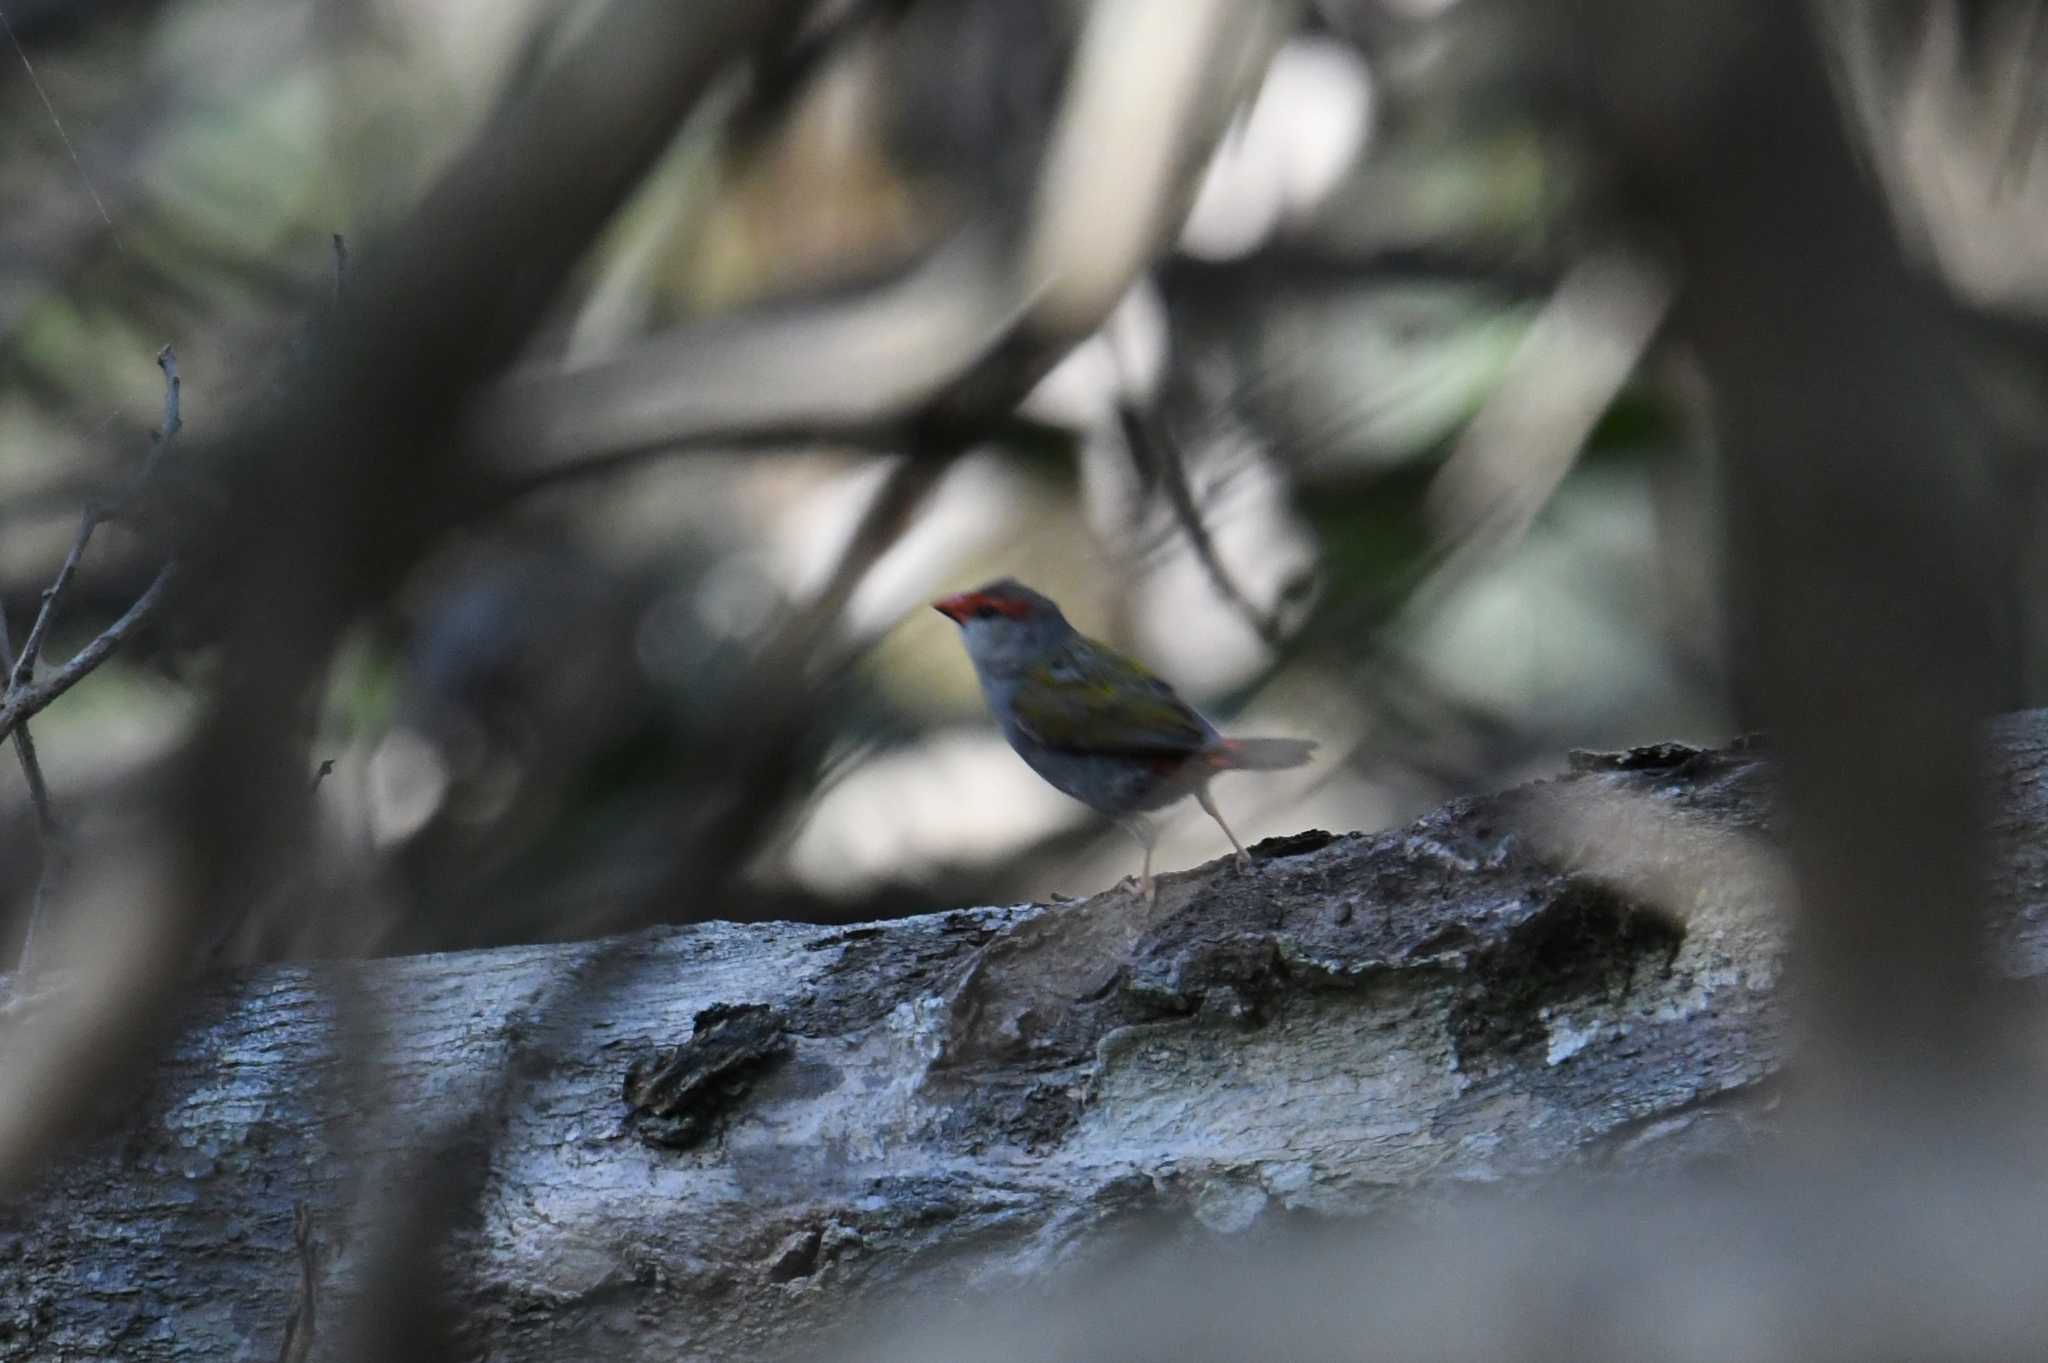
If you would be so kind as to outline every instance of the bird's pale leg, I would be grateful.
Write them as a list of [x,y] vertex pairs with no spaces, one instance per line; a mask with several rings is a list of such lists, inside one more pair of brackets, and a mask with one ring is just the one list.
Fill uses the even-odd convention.
[[1236,853],[1236,865],[1240,873],[1251,869],[1252,859],[1222,816],[1204,784],[1195,788],[1194,793],[1202,808],[1224,831]]
[[1119,819],[1118,823],[1138,841],[1143,849],[1143,861],[1137,887],[1139,896],[1144,903],[1150,904],[1156,896],[1156,886],[1152,878],[1150,869],[1157,834],[1150,821],[1135,815]]

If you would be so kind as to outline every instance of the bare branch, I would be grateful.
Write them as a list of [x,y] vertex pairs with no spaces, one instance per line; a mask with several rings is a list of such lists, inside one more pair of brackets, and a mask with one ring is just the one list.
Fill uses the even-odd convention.
[[[6,657],[7,688],[0,702],[0,738],[13,733],[30,779],[32,798],[41,783],[39,764],[35,764],[32,740],[20,726],[97,668],[130,632],[154,611],[175,569],[168,563],[132,607],[41,685],[34,681],[35,667],[59,603],[72,580],[97,526],[110,514],[101,506],[89,506],[81,515],[78,532],[53,582],[43,591],[40,609],[18,657]],[[181,382],[174,351],[168,343],[159,350],[155,360],[165,377],[162,426],[155,434],[138,483],[148,482],[182,425]],[[39,814],[46,831],[56,825],[48,818],[46,790],[39,800]],[[12,652],[0,620],[0,649]]]
[[[99,974],[0,1069],[0,1191],[17,1194],[84,1119],[94,1100],[168,1042],[187,967],[211,917],[237,912],[296,835],[304,797],[302,702],[346,620],[422,551],[451,501],[451,442],[426,440],[447,429],[460,403],[517,355],[598,230],[646,174],[705,92],[786,31],[802,7],[793,0],[741,6],[669,6],[614,0],[581,24],[574,48],[475,137],[401,226],[351,274],[353,306],[320,330],[317,356],[287,400],[266,406],[209,451],[208,467],[221,471],[226,511],[193,546],[207,561],[189,571],[223,587],[219,615],[226,640],[219,680],[168,780],[190,798],[166,800],[160,837],[92,869],[105,880],[105,900],[128,914],[119,950],[95,959]],[[14,693],[0,709],[1,734],[80,678],[157,606],[180,567],[169,565],[128,613],[48,682]],[[277,610],[278,582],[292,582],[292,610]],[[296,457],[279,461],[273,451],[290,442]]]
[[[770,815],[786,797],[790,784],[807,769],[802,739],[814,721],[817,693],[861,655],[863,640],[824,642],[860,583],[902,535],[960,450],[956,445],[941,459],[899,460],[869,502],[822,590],[789,612],[761,648],[753,664],[748,717],[734,728],[729,749],[719,755],[731,776],[731,789],[693,844],[678,854],[649,903],[668,903],[684,884],[699,889],[722,882],[758,848],[774,823]],[[585,925],[610,929],[617,923]]]
[[39,683],[15,686],[0,703],[0,738],[12,734],[21,723],[40,712],[96,669],[134,629],[154,613],[177,569],[174,562],[161,569],[149,587],[124,614],[50,676]]
[[293,1215],[293,1239],[300,1270],[300,1287],[298,1301],[288,1318],[279,1354],[279,1363],[303,1363],[309,1357],[316,1332],[317,1295],[317,1253],[312,1237],[313,1214],[302,1201],[295,1205]]
[[[913,263],[861,290],[684,326],[588,366],[529,370],[502,381],[469,416],[466,442],[483,458],[533,480],[575,475],[572,466],[609,467],[614,459],[687,446],[731,449],[824,442],[916,453],[899,441],[904,430],[977,431],[1011,409],[1073,346],[1094,332],[1165,245],[1177,212],[1235,108],[1284,34],[1287,5],[1164,5],[1155,0],[1119,0],[1091,11],[1085,44],[1093,57],[1080,63],[1067,91],[1044,178],[1032,203],[998,206]],[[1128,63],[1132,50],[1146,54],[1136,80]]]
[[[13,735],[24,771],[40,831],[46,835],[54,833],[57,824],[52,814],[48,791],[32,741],[24,720],[14,729]],[[0,612],[0,659],[11,672],[14,658],[11,636],[4,615]]]
[[[19,960],[17,980],[26,980],[32,968],[36,937],[42,928],[53,889],[66,867],[63,837],[27,721],[100,664],[127,633],[153,610],[170,570],[164,570],[143,597],[125,615],[42,686],[34,685],[34,669],[58,604],[71,581],[96,528],[107,513],[95,504],[82,512],[79,529],[54,581],[43,593],[40,608],[19,656],[15,655],[4,613],[0,613],[0,671],[9,679],[0,706],[0,734],[11,733],[24,774],[37,823],[41,864]],[[166,343],[155,358],[165,377],[164,420],[152,443],[140,481],[148,480],[165,449],[181,427],[181,384],[173,349]]]
[[590,364],[516,371],[488,392],[470,418],[468,438],[480,458],[517,476],[545,477],[589,462],[680,446],[731,448],[828,442],[868,447],[879,438],[895,444],[902,422],[987,365],[1028,315],[1029,300],[1013,282],[996,223],[975,222],[915,262],[853,291],[743,311],[678,328]]
[[[551,464],[482,483],[468,512],[482,515],[524,498],[565,485],[628,471],[654,460],[712,453],[837,450],[949,460],[952,441],[932,450],[933,442],[920,439],[910,419],[837,424],[827,421],[694,432],[678,437],[625,446],[574,462]],[[1072,430],[1011,411],[994,416],[985,426],[962,436],[971,443],[999,446],[1039,446],[1073,441]]]
[[[32,970],[35,941],[42,926],[52,884],[61,872],[61,833],[55,817],[48,788],[29,729],[24,721],[15,728],[12,736],[23,772],[36,820],[41,863],[16,970],[16,991],[22,989]],[[4,612],[0,612],[0,662],[11,675],[14,659],[12,643]]]
[[95,507],[82,512],[79,527],[72,544],[51,585],[42,591],[40,608],[21,651],[10,670],[10,689],[25,688],[31,681],[35,664],[57,606],[74,575],[100,519],[100,513]]
[[160,462],[174,438],[182,428],[181,403],[181,380],[174,351],[167,343],[158,352],[155,360],[166,377],[162,425],[155,435],[138,481],[138,486],[146,486],[153,477]]
[[[43,591],[41,607],[19,654],[9,668],[9,705],[15,700],[14,691],[30,688],[36,664],[56,610],[78,567],[94,533],[109,512],[103,507],[93,504],[81,513],[80,525],[73,542],[53,582]],[[181,381],[173,348],[167,344],[157,353],[156,362],[166,377],[162,425],[153,438],[137,486],[149,481],[182,425],[181,406]]]
[[1156,411],[1145,409],[1128,397],[1118,403],[1118,417],[1133,458],[1146,475],[1156,480],[1189,544],[1214,589],[1269,646],[1277,649],[1286,641],[1275,616],[1251,601],[1222,563],[1192,491],[1178,444]]
[[1520,342],[1497,387],[1468,424],[1430,483],[1425,512],[1444,555],[1430,584],[1430,602],[1440,602],[1451,587],[1522,539],[1576,462],[1596,424],[1634,373],[1656,338],[1671,305],[1674,284],[1668,272],[1637,251],[1610,249],[1592,253],[1572,265]]
[[1290,5],[1242,5],[1230,0],[1109,0],[1091,7],[1075,56],[1070,93],[1048,148],[1033,215],[1021,249],[1024,278],[1045,283],[1032,319],[1036,330],[1083,336],[1095,330],[1156,256],[1189,200],[1196,178],[1243,96],[1255,87],[1292,17]]

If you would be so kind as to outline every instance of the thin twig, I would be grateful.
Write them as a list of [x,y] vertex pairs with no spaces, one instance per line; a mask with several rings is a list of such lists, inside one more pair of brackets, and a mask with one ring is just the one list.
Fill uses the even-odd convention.
[[[32,968],[34,948],[55,886],[67,868],[64,840],[27,720],[97,667],[128,632],[153,609],[172,570],[167,566],[132,608],[41,686],[34,684],[35,668],[58,604],[74,576],[93,533],[108,512],[94,504],[82,513],[78,532],[51,586],[43,591],[41,605],[20,654],[16,657],[4,613],[0,613],[0,671],[8,680],[0,705],[0,734],[11,734],[24,775],[36,819],[41,863],[17,968],[16,981],[26,980]],[[146,480],[181,426],[181,385],[174,352],[167,343],[155,358],[166,379],[163,424],[155,435],[141,477]]]
[[65,151],[77,172],[80,181],[103,223],[116,250],[125,254],[125,248],[108,212],[83,163],[24,47],[4,12],[0,10],[0,30],[4,30],[49,118]]
[[[789,616],[761,652],[770,675],[788,676],[780,670],[787,665],[801,665],[803,654],[815,648],[826,631],[837,620],[871,569],[899,540],[964,447],[951,444],[924,458],[903,457],[892,467],[862,513],[823,588]],[[859,649],[825,649],[830,664],[838,665]]]
[[[670,902],[679,885],[721,885],[761,846],[794,782],[808,768],[804,735],[815,723],[819,699],[863,654],[868,640],[828,638],[854,593],[873,568],[899,540],[964,447],[943,444],[928,457],[899,459],[868,503],[821,590],[785,615],[755,656],[747,720],[732,731],[729,745],[715,755],[733,775],[714,817],[669,867],[659,887],[635,911]],[[579,924],[588,931],[616,931],[618,922]]]
[[1276,617],[1251,601],[1223,564],[1196,502],[1178,446],[1160,417],[1127,397],[1118,402],[1118,416],[1129,448],[1141,474],[1150,478],[1165,492],[1168,505],[1215,591],[1235,610],[1269,647],[1279,648],[1286,640]]
[[[27,785],[37,825],[40,868],[15,974],[15,991],[20,993],[33,970],[35,941],[41,927],[54,880],[61,874],[62,851],[60,830],[55,817],[47,784],[26,722],[17,725],[12,736]],[[13,665],[13,648],[4,612],[0,612],[0,661],[10,673]]]
[[98,509],[90,507],[82,513],[79,527],[72,544],[52,584],[41,592],[41,605],[20,654],[10,667],[11,690],[28,686],[56,607],[70,583],[101,517]]
[[303,1363],[309,1356],[315,1337],[317,1302],[317,1253],[312,1237],[313,1215],[304,1202],[294,1204],[293,1223],[293,1238],[300,1269],[300,1287],[298,1300],[287,1319],[284,1336],[278,1357],[280,1363]]
[[[16,727],[13,733],[40,828],[45,834],[54,831],[56,823],[51,813],[47,787],[33,745],[33,741],[24,722]],[[14,658],[10,632],[4,614],[0,612],[0,661],[11,670]]]
[[138,481],[138,487],[148,485],[174,438],[182,428],[181,403],[181,380],[174,351],[167,343],[157,353],[156,362],[165,376],[165,391],[162,425],[154,435]]
[[[593,238],[644,179],[706,92],[781,37],[804,6],[792,0],[739,5],[650,5],[612,0],[580,23],[573,47],[462,151],[376,258],[354,271],[352,313],[322,332],[319,362],[279,401],[223,437],[212,450],[228,518],[218,558],[223,673],[172,765],[160,810],[165,836],[140,842],[119,873],[138,893],[127,950],[103,952],[96,988],[10,1053],[0,1073],[0,1198],[16,1197],[89,1119],[90,1099],[135,1077],[173,1039],[185,967],[212,917],[234,911],[302,820],[303,770],[292,770],[307,695],[342,627],[430,548],[435,495],[453,461],[436,443],[468,395],[525,348]],[[130,616],[147,615],[178,568],[168,566]],[[293,610],[277,611],[276,582],[292,582]],[[397,1361],[419,1355],[411,1344],[372,1355]]]
[[40,712],[98,667],[130,633],[156,609],[176,571],[175,562],[162,567],[154,580],[128,611],[45,680],[31,685],[16,685],[0,703],[0,737],[11,735],[22,722]]
[[[57,608],[75,573],[98,525],[109,516],[109,509],[99,505],[89,505],[81,514],[79,530],[52,584],[42,592],[41,606],[20,653],[8,669],[10,703],[16,690],[28,688]],[[163,456],[181,427],[181,381],[173,348],[167,344],[158,353],[155,360],[165,376],[164,413],[162,427],[155,433],[137,485],[146,484],[153,476]]]
[[1179,445],[1161,413],[1161,398],[1155,395],[1141,401],[1137,394],[1136,368],[1125,346],[1118,343],[1125,330],[1113,323],[1104,332],[1118,379],[1117,416],[1144,493],[1155,487],[1164,489],[1169,507],[1214,589],[1272,650],[1280,650],[1286,641],[1276,614],[1257,607],[1224,566],[1193,493]]

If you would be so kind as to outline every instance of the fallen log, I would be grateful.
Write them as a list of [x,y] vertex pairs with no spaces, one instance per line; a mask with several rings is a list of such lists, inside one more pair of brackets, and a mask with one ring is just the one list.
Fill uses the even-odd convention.
[[[596,942],[248,970],[196,985],[178,1035],[144,1091],[104,1095],[96,1135],[0,1218],[0,1359],[271,1357],[311,1295],[323,1330],[360,1304],[390,1211],[416,1196],[399,1174],[437,1150],[475,1179],[446,1258],[452,1312],[489,1358],[738,1359],[801,1353],[892,1304],[964,1300],[1109,1255],[1133,1229],[1212,1242],[1292,1219],[1384,1221],[1571,1170],[1621,1178],[1744,1151],[1770,1130],[1788,1040],[1779,982],[1788,928],[1769,751],[1753,741],[1711,751],[1676,745],[1574,757],[1570,773],[1489,797],[1456,800],[1403,829],[1268,840],[1242,875],[1224,861],[1165,877],[1150,908],[1121,886],[1082,901],[952,911],[856,927],[711,923]],[[1999,960],[2017,977],[2048,970],[2048,711],[1997,725]]]

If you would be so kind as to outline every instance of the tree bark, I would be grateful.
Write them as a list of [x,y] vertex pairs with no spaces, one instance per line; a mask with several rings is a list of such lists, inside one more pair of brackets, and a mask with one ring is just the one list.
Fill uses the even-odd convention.
[[[1520,1186],[1565,1169],[1620,1176],[1745,1150],[1770,1128],[1788,1041],[1778,983],[1789,924],[1767,747],[1575,755],[1571,774],[1490,797],[1455,801],[1402,830],[1268,840],[1246,875],[1221,862],[1165,877],[1149,910],[1124,888],[1050,905],[968,909],[852,928],[711,923],[592,943],[250,970],[197,985],[179,1039],[144,1091],[105,1094],[95,1136],[0,1217],[0,1359],[274,1357],[302,1296],[293,1209],[311,1211],[316,1358],[364,1295],[390,1211],[421,1194],[399,1176],[450,1131],[477,1191],[447,1256],[455,1317],[489,1358],[738,1359],[802,1353],[875,1312],[959,1299],[1114,1254],[1130,1233],[1224,1239],[1277,1221],[1421,1214],[1484,1185]],[[2002,859],[1990,883],[2001,968],[2027,978],[2048,970],[2048,710],[2002,719],[1993,732]]]

